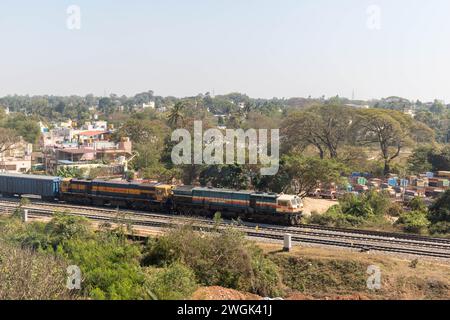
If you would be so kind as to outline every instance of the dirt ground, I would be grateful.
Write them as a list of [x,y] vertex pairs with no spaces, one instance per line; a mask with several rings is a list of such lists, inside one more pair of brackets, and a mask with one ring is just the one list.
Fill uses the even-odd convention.
[[240,292],[240,291],[225,288],[217,286],[211,287],[202,287],[197,290],[192,296],[192,300],[214,300],[218,301],[225,300],[261,300],[261,297],[253,294]]
[[307,198],[303,200],[304,204],[304,213],[309,216],[312,212],[316,212],[320,214],[322,214],[326,212],[329,208],[337,204],[339,202],[330,200],[322,199],[311,198]]

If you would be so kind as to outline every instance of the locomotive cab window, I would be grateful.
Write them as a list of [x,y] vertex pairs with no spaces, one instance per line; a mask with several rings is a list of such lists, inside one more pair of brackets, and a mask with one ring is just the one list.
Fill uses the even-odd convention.
[[278,203],[279,206],[286,207],[290,207],[292,206],[291,201],[287,200],[279,200]]

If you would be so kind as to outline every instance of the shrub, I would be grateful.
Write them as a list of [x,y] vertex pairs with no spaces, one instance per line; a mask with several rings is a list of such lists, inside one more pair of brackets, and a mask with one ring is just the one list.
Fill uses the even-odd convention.
[[328,226],[347,227],[354,227],[360,225],[364,222],[364,218],[355,216],[348,214],[343,213],[340,205],[336,205],[331,207],[327,212],[321,215],[319,214],[312,214],[309,220],[310,223],[315,224]]
[[391,201],[390,197],[384,192],[377,192],[373,190],[372,190],[367,193],[363,195],[362,200],[367,202],[368,204],[372,209],[374,214],[378,216],[382,216],[387,212],[390,207],[392,202]]
[[399,225],[404,231],[412,233],[424,233],[427,229],[430,224],[429,219],[428,221],[426,212],[420,211],[413,211],[407,212],[402,214],[398,220],[397,219],[396,225]]
[[[385,227],[386,222],[385,214],[388,213],[392,205],[390,198],[384,193],[380,193],[373,191],[361,195],[347,194],[342,197],[339,201],[339,205],[333,206],[324,215],[312,215],[309,222],[324,225],[342,227],[357,227],[363,225],[375,225]],[[401,210],[397,208],[393,208],[393,213],[395,214],[394,210]]]
[[148,289],[150,295],[154,295],[159,300],[178,300],[187,299],[194,293],[198,286],[194,272],[186,266],[178,262],[176,262],[171,265],[162,269],[151,269],[147,270],[147,275],[146,286]]
[[366,219],[374,215],[375,213],[369,202],[364,195],[356,196],[352,194],[345,195],[340,201],[340,205],[344,214],[355,217],[361,217],[362,219]]
[[255,246],[245,239],[245,235],[233,228],[229,228],[210,233],[202,233],[196,232],[189,226],[182,226],[157,239],[151,240],[147,246],[143,261],[143,265],[163,267],[179,261],[193,270],[199,283],[206,286],[212,286],[216,285],[258,294],[269,295],[278,293],[280,281],[276,268]]
[[389,216],[394,217],[400,217],[404,212],[403,206],[401,204],[397,203],[392,203],[392,205],[388,208],[387,213]]
[[82,289],[86,294],[95,299],[121,300],[136,299],[142,299],[149,298],[143,287],[145,278],[139,264],[140,250],[138,246],[124,242],[116,236],[111,236],[106,239],[74,240],[68,241],[64,246],[64,255],[68,257],[72,262],[80,267],[83,277]]
[[407,206],[412,210],[415,211],[421,211],[426,212],[428,209],[423,199],[419,197],[415,197],[410,201],[409,202]]

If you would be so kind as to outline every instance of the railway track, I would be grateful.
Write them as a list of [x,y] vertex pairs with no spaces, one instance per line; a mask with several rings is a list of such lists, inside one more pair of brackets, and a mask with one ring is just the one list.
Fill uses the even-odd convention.
[[[299,227],[279,227],[262,225],[256,232],[254,225],[235,225],[250,237],[273,240],[282,240],[285,233],[290,233],[294,242],[351,248],[366,251],[370,250],[439,258],[450,259],[450,241],[446,239],[440,239],[424,237],[413,237],[409,239],[408,235],[357,230],[304,225]],[[117,220],[117,210],[104,208],[90,207],[76,207],[72,205],[48,203],[37,201],[23,207],[33,216],[50,217],[57,211],[70,210],[71,214],[85,217],[91,220],[109,222]],[[125,220],[136,226],[140,226],[156,228],[168,228],[184,222],[188,222],[198,229],[207,230],[212,229],[215,223],[213,221],[160,214],[148,213],[126,210],[120,210],[120,214],[129,215]],[[17,207],[18,201],[0,199],[0,207],[11,210]],[[229,222],[218,225],[222,228],[229,226]],[[309,229],[314,231],[304,231]]]

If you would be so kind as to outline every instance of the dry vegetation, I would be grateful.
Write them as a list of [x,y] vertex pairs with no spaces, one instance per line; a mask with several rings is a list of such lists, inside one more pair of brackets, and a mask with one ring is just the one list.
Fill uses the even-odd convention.
[[0,242],[0,300],[53,300],[72,299],[70,292],[66,287],[66,276],[65,272],[68,265],[65,262],[51,255],[44,253],[39,253],[8,244],[4,242]]
[[[411,260],[399,258],[388,255],[363,254],[341,250],[296,247],[291,253],[284,253],[279,251],[279,246],[268,244],[261,244],[267,254],[282,267],[283,281],[291,284],[292,291],[288,294],[291,298],[320,299],[450,299],[450,264],[444,262],[428,260]],[[382,272],[382,288],[378,291],[369,291],[366,286],[367,275],[366,270],[369,265],[379,266]]]

